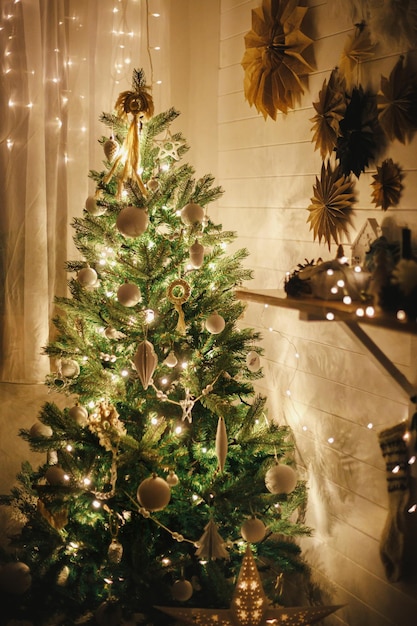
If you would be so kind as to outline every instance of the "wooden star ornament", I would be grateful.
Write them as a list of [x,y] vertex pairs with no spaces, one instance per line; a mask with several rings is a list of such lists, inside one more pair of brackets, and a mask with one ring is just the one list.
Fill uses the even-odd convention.
[[217,609],[164,607],[160,606],[155,607],[173,617],[180,622],[194,624],[200,626],[262,626],[268,624],[273,624],[287,626],[300,626],[314,623],[340,608],[340,606],[308,607],[271,607],[263,589],[261,581],[250,546],[248,546],[244,557],[231,604],[230,609]]

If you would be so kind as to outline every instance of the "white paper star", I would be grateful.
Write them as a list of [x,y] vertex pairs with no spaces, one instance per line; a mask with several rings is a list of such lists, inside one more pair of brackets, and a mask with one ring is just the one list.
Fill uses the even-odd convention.
[[184,141],[174,140],[171,134],[168,130],[166,136],[161,140],[155,140],[155,142],[159,147],[158,158],[161,160],[170,157],[175,160],[179,160],[178,149],[184,145]]

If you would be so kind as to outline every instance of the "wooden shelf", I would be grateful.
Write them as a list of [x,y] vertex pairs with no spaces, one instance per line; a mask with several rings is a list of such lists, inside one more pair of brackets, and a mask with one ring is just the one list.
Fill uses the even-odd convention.
[[329,321],[328,313],[333,314],[333,321],[342,322],[345,329],[351,337],[362,344],[367,350],[378,366],[389,375],[400,388],[414,403],[417,392],[416,385],[412,384],[363,329],[362,325],[372,326],[417,335],[417,321],[410,321],[400,322],[395,316],[384,313],[378,313],[372,316],[358,316],[357,310],[363,306],[358,302],[347,305],[340,301],[327,301],[310,298],[300,298],[288,297],[283,291],[275,290],[255,290],[238,289],[235,294],[240,300],[289,309],[298,310],[300,314],[300,319],[307,321]]
[[340,301],[330,301],[311,298],[302,298],[288,297],[284,291],[274,290],[253,290],[239,289],[235,292],[238,299],[278,307],[291,309],[300,311],[300,318],[307,320],[328,320],[327,313],[333,313],[335,321],[354,322],[417,335],[417,322],[409,321],[399,321],[394,315],[390,315],[386,313],[380,313],[376,314],[372,317],[367,316],[359,317],[356,312],[358,308],[366,309],[358,302],[347,305]]

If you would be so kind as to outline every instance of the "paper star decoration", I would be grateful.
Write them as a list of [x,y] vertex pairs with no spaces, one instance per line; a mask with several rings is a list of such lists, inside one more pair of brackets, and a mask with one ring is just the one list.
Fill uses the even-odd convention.
[[340,608],[339,606],[309,607],[271,607],[263,589],[260,577],[249,545],[244,556],[231,604],[230,609],[218,609],[162,607],[155,607],[181,622],[194,624],[200,626],[262,626],[268,624],[273,624],[287,626],[300,626],[314,623]]
[[184,145],[184,141],[176,140],[174,139],[168,130],[165,138],[161,140],[156,140],[155,142],[159,147],[158,159],[164,159],[170,157],[178,161],[180,157],[178,153],[179,148]]

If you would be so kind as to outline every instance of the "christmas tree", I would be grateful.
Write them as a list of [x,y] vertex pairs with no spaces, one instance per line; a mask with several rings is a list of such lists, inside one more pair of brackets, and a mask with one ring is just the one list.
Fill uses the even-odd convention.
[[23,523],[0,562],[0,600],[4,624],[25,620],[33,626],[59,624],[164,624],[176,621],[157,607],[228,607],[248,543],[252,548],[270,602],[281,602],[277,580],[285,572],[301,571],[304,566],[294,536],[308,532],[301,519],[307,495],[294,470],[294,444],[289,429],[267,418],[264,398],[254,392],[254,381],[261,377],[259,335],[252,329],[240,327],[244,306],[234,295],[234,288],[252,276],[244,266],[245,249],[226,255],[226,246],[237,237],[211,221],[207,207],[223,193],[209,174],[196,180],[193,168],[181,161],[188,148],[183,135],[169,130],[178,113],[174,108],[157,115],[142,71],[134,71],[132,89],[120,94],[113,113],[100,116],[108,132],[100,139],[104,152],[104,170],[90,172],[96,191],[86,201],[82,217],[74,219],[74,240],[82,260],[68,261],[70,296],[56,298],[55,334],[45,349],[53,366],[45,384],[68,396],[68,407],[62,410],[50,401],[43,406],[32,428],[20,432],[33,450],[45,453],[45,463],[36,469],[25,461],[15,488],[0,501],[18,511]]

